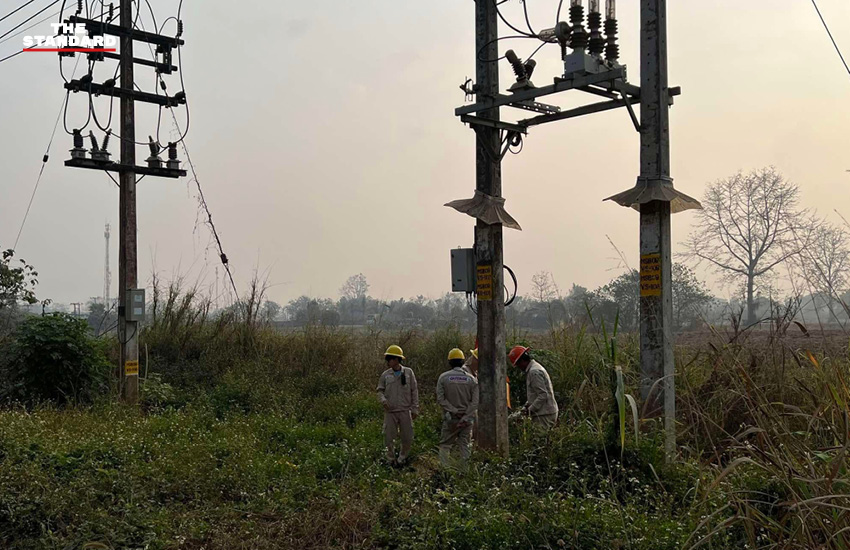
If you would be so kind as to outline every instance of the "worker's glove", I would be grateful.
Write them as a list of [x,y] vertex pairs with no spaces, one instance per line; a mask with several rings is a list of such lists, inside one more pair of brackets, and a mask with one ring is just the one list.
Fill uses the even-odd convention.
[[418,416],[418,412],[414,411],[411,411],[411,420],[416,420],[416,419]]
[[390,406],[388,402],[387,401],[383,401],[385,402],[382,402],[383,409],[387,412],[391,411],[390,410]]
[[448,411],[447,410],[444,414],[444,419],[447,421],[451,421],[453,417],[452,413],[451,413]]

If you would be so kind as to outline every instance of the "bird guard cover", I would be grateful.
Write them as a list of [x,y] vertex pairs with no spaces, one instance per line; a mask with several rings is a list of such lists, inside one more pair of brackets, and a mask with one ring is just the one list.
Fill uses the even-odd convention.
[[521,226],[504,208],[505,200],[504,198],[487,195],[480,191],[476,190],[473,198],[469,199],[461,199],[449,202],[444,205],[482,221],[487,224],[491,225],[496,224],[501,224],[505,227],[518,230],[521,230]]
[[638,177],[635,187],[604,199],[613,201],[625,207],[631,207],[640,212],[640,205],[653,201],[671,202],[671,213],[676,213],[691,209],[702,209],[700,202],[692,197],[674,189],[671,178],[660,180],[652,180]]

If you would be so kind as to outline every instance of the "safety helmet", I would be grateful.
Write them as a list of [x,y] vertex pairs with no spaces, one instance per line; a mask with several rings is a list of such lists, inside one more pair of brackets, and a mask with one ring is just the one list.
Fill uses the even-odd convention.
[[508,358],[512,365],[516,366],[517,362],[522,355],[529,351],[530,348],[519,345],[512,347],[508,355]]
[[403,352],[401,347],[397,345],[390,345],[387,349],[384,355],[387,356],[392,356],[397,357],[401,359],[405,359]]
[[476,347],[475,349],[471,350],[470,349],[470,354],[474,356],[477,360],[478,358],[478,348]]
[[449,361],[458,359],[464,361],[465,357],[462,351],[458,348],[455,348],[449,351],[448,358]]

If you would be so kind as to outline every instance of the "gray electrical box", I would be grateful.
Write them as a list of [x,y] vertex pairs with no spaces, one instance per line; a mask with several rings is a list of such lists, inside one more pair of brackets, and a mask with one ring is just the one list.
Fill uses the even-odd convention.
[[474,249],[470,248],[467,249],[460,248],[451,250],[451,262],[452,292],[475,292],[476,288]]
[[126,296],[126,320],[132,322],[143,322],[145,319],[145,289],[128,289]]

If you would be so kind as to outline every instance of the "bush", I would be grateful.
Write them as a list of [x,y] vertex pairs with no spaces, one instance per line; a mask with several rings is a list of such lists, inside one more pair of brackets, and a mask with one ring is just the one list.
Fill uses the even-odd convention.
[[59,403],[82,403],[91,402],[95,396],[107,390],[109,366],[103,344],[91,336],[86,322],[61,313],[27,318],[18,326],[4,362],[2,376],[3,382],[0,397],[30,403],[40,401],[51,401]]

